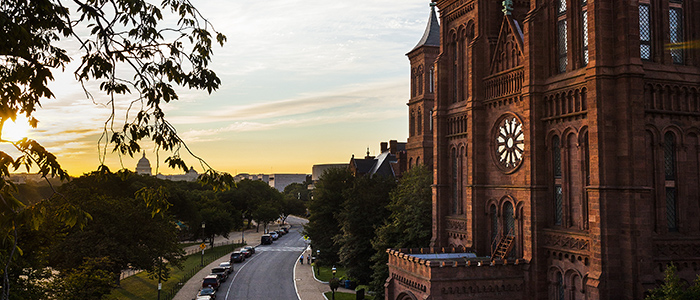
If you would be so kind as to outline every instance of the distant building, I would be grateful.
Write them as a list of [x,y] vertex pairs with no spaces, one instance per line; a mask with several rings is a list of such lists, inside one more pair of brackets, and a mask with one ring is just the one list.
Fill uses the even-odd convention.
[[337,168],[347,168],[349,164],[345,163],[336,163],[332,164],[317,164],[312,166],[312,182],[316,183],[326,170]]
[[174,174],[170,175],[158,174],[155,176],[160,179],[175,181],[184,181],[193,182],[197,180],[199,175],[199,174],[193,167],[189,167],[191,168],[184,174]]
[[250,180],[258,180],[262,181],[266,183],[269,183],[269,179],[270,175],[262,174],[255,174],[241,173],[234,176],[234,181],[236,182],[240,182],[240,181],[245,179]]
[[136,167],[135,172],[140,175],[147,175],[151,176],[152,175],[151,166],[149,161],[145,156],[145,152],[143,152],[143,156],[138,162]]
[[306,181],[312,175],[304,174],[270,174],[268,184],[272,187],[276,189],[281,192],[285,190],[283,189],[290,184],[295,183],[302,183]]
[[349,167],[354,176],[360,176],[368,174],[371,176],[378,175],[400,177],[403,172],[406,171],[406,143],[390,140],[389,143],[385,142],[380,143],[380,149],[381,153],[375,157],[369,155],[369,149],[365,158],[355,158],[353,154],[349,164]]

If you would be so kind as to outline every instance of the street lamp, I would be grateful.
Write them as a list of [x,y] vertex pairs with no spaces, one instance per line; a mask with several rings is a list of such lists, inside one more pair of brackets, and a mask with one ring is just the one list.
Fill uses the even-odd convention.
[[[201,258],[200,267],[203,267],[203,263],[204,249],[206,247],[201,247]],[[204,235],[205,226],[205,222],[202,222],[201,226],[202,230],[202,234]],[[203,237],[203,241],[202,245],[206,245],[204,243],[204,239]]]
[[242,229],[242,238],[241,243],[244,244],[245,244],[244,234],[245,228],[246,230],[245,225],[245,214],[242,214],[242,217],[244,225]]
[[335,278],[336,271],[336,267],[334,266],[332,266],[332,274],[333,276],[331,277]]

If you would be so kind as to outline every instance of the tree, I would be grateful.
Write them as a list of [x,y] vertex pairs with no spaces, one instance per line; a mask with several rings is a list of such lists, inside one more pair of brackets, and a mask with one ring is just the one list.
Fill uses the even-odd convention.
[[376,251],[372,248],[371,240],[375,237],[375,229],[384,223],[390,212],[386,207],[389,203],[389,194],[396,185],[396,181],[393,176],[362,176],[355,179],[352,187],[346,190],[343,195],[346,200],[343,204],[341,212],[337,216],[342,231],[334,238],[336,244],[340,246],[338,253],[341,262],[345,267],[349,276],[364,284],[369,283],[372,273],[370,260]]
[[339,246],[334,242],[333,238],[340,233],[340,226],[336,216],[341,210],[344,201],[343,192],[347,189],[351,187],[354,180],[352,173],[346,168],[334,168],[324,171],[315,186],[312,197],[307,204],[310,214],[309,221],[304,227],[304,233],[311,239],[314,250],[321,250],[320,254],[317,258],[319,265],[329,265],[338,262],[338,254]]
[[100,258],[86,258],[80,266],[74,269],[70,269],[63,272],[50,284],[52,287],[52,299],[65,300],[101,299],[103,295],[109,294],[116,285],[111,269],[111,261],[105,257]]
[[81,230],[77,228],[64,228],[65,237],[50,249],[49,260],[52,266],[60,272],[79,268],[86,258],[108,258],[112,262],[110,270],[117,283],[121,271],[130,267],[155,273],[161,258],[178,267],[183,255],[178,242],[177,231],[172,218],[163,211],[157,212],[154,208],[168,205],[147,206],[147,202],[153,202],[157,197],[148,200],[137,199],[133,196],[126,196],[130,190],[137,189],[143,192],[139,180],[152,180],[156,183],[157,179],[140,176],[130,172],[123,172],[107,175],[96,172],[63,185],[60,190],[65,197],[56,197],[51,203],[57,205],[65,201],[80,207],[90,214],[93,219]]
[[302,216],[306,214],[306,207],[303,201],[293,197],[283,197],[281,206],[282,212],[281,211],[282,218],[282,223],[284,223],[289,215],[302,215]]
[[664,284],[657,288],[649,291],[649,295],[644,299],[649,300],[687,300],[700,299],[700,275],[698,275],[694,281],[692,286],[688,287],[686,283],[682,282],[676,273],[678,268],[673,264],[670,264],[665,271],[665,275]]
[[375,237],[371,242],[375,252],[371,259],[373,272],[371,286],[372,290],[382,299],[384,292],[384,284],[389,274],[387,263],[388,259],[387,248],[412,248],[427,247],[430,242],[432,231],[432,171],[424,166],[417,166],[404,173],[397,186],[390,194],[391,201],[387,207],[391,214],[381,227],[377,228]]
[[[207,67],[211,59],[213,42],[223,45],[227,37],[220,33],[186,0],[163,0],[159,7],[144,0],[74,0],[69,7],[59,0],[8,0],[0,3],[0,31],[3,37],[0,46],[0,143],[12,145],[20,154],[15,157],[0,151],[0,224],[0,239],[7,254],[4,260],[2,299],[9,299],[8,267],[21,251],[17,234],[23,226],[39,227],[42,217],[41,202],[28,207],[12,196],[14,188],[6,179],[10,172],[22,167],[28,170],[34,168],[43,176],[67,179],[68,175],[54,156],[36,141],[25,138],[19,141],[10,141],[2,137],[2,128],[8,120],[16,120],[19,115],[24,115],[33,128],[39,123],[34,114],[43,101],[55,97],[48,85],[54,78],[53,71],[64,70],[71,59],[67,53],[76,51],[80,64],[73,74],[82,86],[87,98],[96,102],[103,102],[113,110],[105,122],[102,136],[98,143],[100,151],[98,171],[106,171],[104,160],[108,147],[121,154],[131,156],[141,150],[140,142],[145,138],[151,138],[156,149],[172,153],[166,160],[170,167],[188,168],[180,153],[181,149],[189,150],[165,116],[163,105],[178,98],[175,86],[205,90],[210,93],[219,87],[220,79]],[[199,179],[223,188],[233,183],[233,177],[217,172],[195,155],[206,170]],[[75,225],[88,218],[77,209],[66,206],[62,210],[46,212],[63,217],[66,224]],[[162,25],[164,11],[175,15],[175,23]],[[124,124],[117,123],[118,107],[128,107],[123,113]]]
[[339,288],[340,284],[339,280],[337,278],[333,277],[329,282],[329,286],[332,292],[332,299],[335,300],[335,291]]

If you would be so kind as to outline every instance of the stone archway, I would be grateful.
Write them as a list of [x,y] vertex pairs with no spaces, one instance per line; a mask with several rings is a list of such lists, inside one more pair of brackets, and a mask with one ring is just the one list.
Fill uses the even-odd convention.
[[409,291],[406,291],[402,292],[397,296],[396,300],[417,300],[417,297],[414,295]]

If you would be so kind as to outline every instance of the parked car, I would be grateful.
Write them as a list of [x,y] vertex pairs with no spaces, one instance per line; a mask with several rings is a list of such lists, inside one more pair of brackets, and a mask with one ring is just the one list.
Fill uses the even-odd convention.
[[230,261],[231,263],[235,263],[237,262],[239,263],[245,261],[245,255],[239,251],[234,251],[230,256]]
[[282,227],[282,229],[285,233],[289,233],[289,228],[287,227]]
[[272,238],[273,240],[277,240],[279,237],[279,235],[274,231],[270,231],[269,234]]
[[273,243],[273,239],[272,239],[271,235],[267,234],[263,234],[261,237],[261,245],[266,245],[271,244]]
[[245,246],[244,249],[248,250],[251,254],[255,254],[255,247],[249,246]]
[[222,282],[226,281],[226,280],[228,276],[228,271],[224,268],[220,267],[216,267],[211,269],[211,274],[219,276],[220,281]]
[[205,299],[216,299],[216,289],[206,287],[199,290],[197,296],[196,300]]
[[239,250],[244,256],[246,258],[250,257],[253,254],[251,253],[246,249],[242,248],[244,249]]
[[208,295],[204,295],[202,296],[195,296],[197,297],[193,300],[212,300],[216,299],[215,297],[207,296]]
[[202,282],[202,288],[210,287],[214,289],[218,290],[220,283],[219,277],[216,275],[209,275],[205,277]]
[[223,262],[219,264],[219,267],[226,269],[228,275],[234,271],[233,265],[229,262]]

